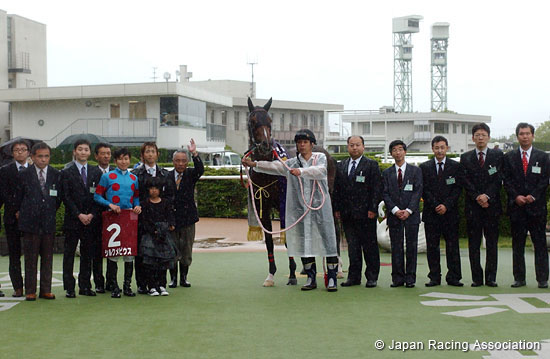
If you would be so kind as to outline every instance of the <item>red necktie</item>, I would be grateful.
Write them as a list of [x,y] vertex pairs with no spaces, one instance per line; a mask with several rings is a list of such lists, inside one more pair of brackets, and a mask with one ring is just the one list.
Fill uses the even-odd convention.
[[523,169],[524,175],[526,175],[528,166],[527,153],[526,151],[523,151],[523,159],[522,157]]
[[403,183],[402,171],[400,167],[398,170],[398,177],[397,179],[398,183],[398,187],[401,188]]
[[483,152],[479,152],[479,163],[480,167],[483,167],[484,165],[484,154]]

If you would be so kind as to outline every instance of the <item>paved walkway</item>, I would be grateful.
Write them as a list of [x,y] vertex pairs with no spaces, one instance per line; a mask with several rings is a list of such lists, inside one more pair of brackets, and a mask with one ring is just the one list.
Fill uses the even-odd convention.
[[[246,219],[207,218],[201,218],[196,225],[196,234],[195,239],[194,252],[206,252],[221,251],[225,252],[229,251],[238,252],[261,252],[266,250],[264,241],[247,241],[248,223]],[[273,220],[273,230],[280,230],[279,222]],[[285,249],[284,245],[275,245],[275,250],[284,251]],[[279,238],[279,235],[274,236]]]

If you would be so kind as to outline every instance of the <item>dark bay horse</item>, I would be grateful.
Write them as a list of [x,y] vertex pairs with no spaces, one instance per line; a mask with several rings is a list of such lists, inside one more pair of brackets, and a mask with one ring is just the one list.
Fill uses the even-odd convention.
[[[263,227],[268,231],[272,231],[271,214],[273,209],[277,211],[281,220],[281,229],[285,227],[284,219],[286,196],[286,177],[276,176],[256,172],[252,170],[250,173],[251,184],[254,197],[250,199],[250,192],[248,192],[249,200],[254,202]],[[248,119],[249,148],[250,158],[255,161],[271,161],[278,160],[274,157],[273,150],[275,149],[281,157],[286,157],[286,150],[271,137],[271,127],[272,121],[268,112],[272,102],[271,98],[263,107],[258,106],[254,106],[250,98],[248,98],[248,105],[250,113]],[[274,257],[274,247],[272,235],[264,232],[265,242],[268,254],[269,270],[269,274],[264,282],[263,286],[274,286],[274,275],[277,270]],[[293,257],[289,257],[289,267],[290,273],[287,285],[297,285],[297,280],[295,275],[296,265]],[[251,214],[255,218],[252,212],[255,209],[249,204],[249,219]],[[283,239],[284,233],[281,233]]]

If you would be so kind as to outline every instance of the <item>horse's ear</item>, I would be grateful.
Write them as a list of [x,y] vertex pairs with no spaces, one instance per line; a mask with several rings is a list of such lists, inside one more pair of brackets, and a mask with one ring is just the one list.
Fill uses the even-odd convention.
[[253,112],[255,109],[255,108],[250,97],[248,97],[248,104],[249,112]]
[[272,98],[270,98],[268,102],[263,106],[265,107],[263,107],[265,111],[269,111],[270,108],[272,103]]

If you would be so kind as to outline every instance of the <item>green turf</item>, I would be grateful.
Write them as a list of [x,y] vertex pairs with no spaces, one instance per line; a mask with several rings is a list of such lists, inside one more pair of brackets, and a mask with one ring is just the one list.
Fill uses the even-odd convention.
[[[470,273],[467,253],[462,251],[462,264],[465,287],[455,288],[444,285],[433,289],[425,288],[427,266],[425,254],[419,255],[417,288],[389,288],[391,267],[382,265],[378,287],[370,290],[362,286],[339,289],[337,293],[329,293],[322,289],[305,293],[295,286],[286,286],[287,260],[284,252],[275,252],[279,270],[274,288],[262,288],[267,271],[266,253],[196,253],[190,275],[193,287],[172,289],[169,297],[152,297],[141,295],[134,298],[111,299],[107,293],[94,298],[80,296],[75,299],[66,299],[61,287],[53,288],[58,299],[50,301],[23,302],[8,310],[0,312],[0,356],[4,358],[28,358],[42,355],[49,358],[282,358],[480,358],[488,352],[434,351],[377,351],[374,347],[374,340],[382,339],[389,343],[392,339],[409,341],[446,340],[464,341],[487,340],[541,340],[550,338],[548,327],[550,314],[521,314],[512,310],[477,318],[462,318],[441,314],[448,311],[469,309],[464,307],[428,307],[419,303],[430,298],[418,296],[432,291],[472,295],[485,295],[499,293],[549,293],[535,287],[532,251],[527,250],[528,288],[511,289],[511,250],[501,248],[499,256],[498,288],[470,288]],[[1,257],[0,272],[7,271],[8,257]],[[62,256],[56,254],[54,269],[60,271]],[[535,299],[529,303],[546,309],[550,306]],[[382,252],[382,262],[390,262],[389,254]],[[11,289],[3,289],[6,294],[11,295]],[[299,285],[306,281],[300,276]]]

